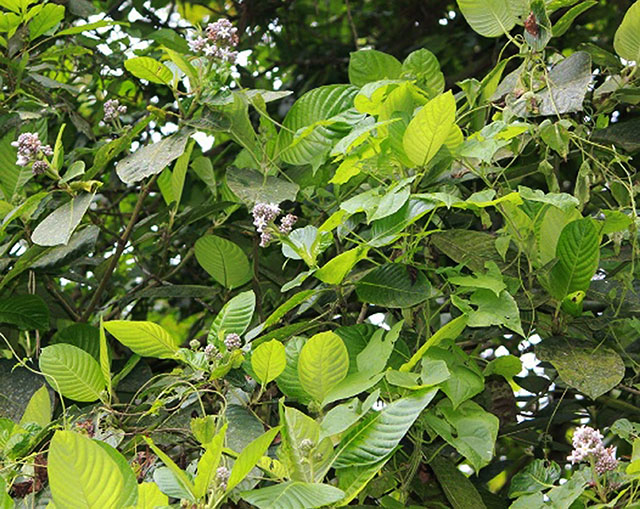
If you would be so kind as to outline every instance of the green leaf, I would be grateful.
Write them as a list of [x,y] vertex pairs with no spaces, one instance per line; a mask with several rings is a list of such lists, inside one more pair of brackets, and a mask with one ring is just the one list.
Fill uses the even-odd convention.
[[402,69],[401,63],[394,56],[375,50],[367,49],[351,53],[349,61],[348,72],[350,84],[360,87],[368,83],[386,79],[395,79],[400,76]]
[[60,343],[71,344],[80,348],[93,356],[96,360],[100,360],[100,333],[98,328],[85,323],[76,323],[68,327],[58,330],[51,340],[52,345]]
[[423,358],[423,362],[428,361],[445,361],[451,375],[439,385],[442,390],[452,402],[454,409],[462,403],[480,393],[484,388],[484,379],[480,371],[474,361],[461,349],[453,343],[449,343],[448,348],[433,347],[428,350]]
[[10,324],[25,330],[40,330],[45,331],[49,329],[49,311],[45,303],[42,298],[36,295],[15,295],[9,298],[0,299],[0,323]]
[[560,478],[562,471],[558,464],[553,461],[549,462],[542,459],[534,459],[527,467],[516,474],[511,481],[509,488],[509,497],[514,498],[527,494],[536,493],[546,489],[553,484]]
[[67,344],[57,344],[48,346],[42,349],[39,361],[40,370],[44,373],[50,385],[63,396],[76,401],[85,402],[91,402],[99,399],[105,388],[105,382],[98,363],[91,355],[77,347]]
[[243,480],[256,465],[260,459],[265,453],[273,440],[280,430],[279,426],[269,430],[246,446],[235,460],[227,485],[227,492],[229,492]]
[[241,286],[248,282],[252,276],[251,268],[248,260],[246,256],[239,246],[228,240],[214,235],[205,235],[196,241],[195,246],[195,255],[198,262],[212,278],[225,287],[231,289]]
[[347,350],[341,338],[333,332],[322,332],[311,337],[302,348],[298,361],[298,374],[302,388],[317,401],[321,402],[330,391],[334,387],[346,377],[349,367],[349,359]]
[[54,246],[62,244],[64,245],[68,244],[73,232],[80,223],[94,197],[94,193],[84,193],[75,197],[55,210],[39,223],[32,233],[31,238],[34,243],[43,246]]
[[44,385],[33,394],[20,420],[20,425],[23,426],[29,423],[36,423],[42,428],[46,428],[51,421],[52,411],[51,399],[47,387]]
[[172,175],[171,184],[173,198],[175,199],[177,208],[181,200],[186,174],[188,169],[192,151],[196,140],[191,139],[187,144],[184,152],[176,161]]
[[456,466],[452,461],[444,456],[436,456],[430,461],[429,465],[433,470],[437,479],[453,509],[486,509],[486,506],[476,488],[472,483]]
[[352,397],[363,392],[368,390],[381,380],[385,373],[354,372],[350,374],[328,392],[321,404],[322,408],[336,401]]
[[281,400],[279,406],[280,421],[283,426],[281,434],[282,440],[278,455],[284,466],[289,472],[289,476],[293,480],[314,482],[322,480],[330,467],[330,463],[333,452],[333,446],[330,438],[320,439],[320,424],[302,412],[294,408],[286,407]]
[[278,147],[282,160],[290,164],[303,165],[311,163],[314,159],[329,151],[335,140],[342,137],[341,133],[329,128],[334,126],[319,125],[313,129],[311,133],[293,145],[295,134],[301,129],[316,123],[327,120],[346,111],[353,106],[353,101],[358,89],[351,85],[330,85],[317,88],[310,91],[297,100],[288,112],[283,122],[283,127],[278,136]]
[[249,168],[240,168],[230,167],[226,173],[226,183],[236,196],[246,203],[253,204],[258,202],[278,204],[286,200],[295,201],[299,188],[298,184],[270,175],[264,175],[260,172]]
[[84,174],[85,172],[85,165],[84,161],[76,161],[71,164],[60,181],[62,183],[67,183],[75,178]]
[[373,374],[383,371],[394,348],[395,343],[399,335],[404,324],[404,320],[400,320],[387,333],[384,329],[380,329],[375,332],[364,349],[357,355],[357,361],[358,371]]
[[456,285],[468,288],[481,288],[491,290],[496,296],[500,295],[502,291],[506,289],[506,285],[503,280],[502,274],[497,266],[494,262],[487,262],[487,273],[477,273],[472,276],[453,276],[449,277],[449,282]]
[[486,377],[494,374],[502,376],[509,381],[511,380],[522,371],[522,363],[519,357],[511,355],[497,357],[488,363],[483,372],[484,376]]
[[29,23],[29,39],[33,40],[54,28],[64,18],[65,8],[61,5],[57,5],[52,3],[48,3],[35,15]]
[[431,428],[470,462],[476,472],[488,464],[493,459],[494,446],[498,433],[499,421],[497,417],[485,411],[479,405],[472,401],[466,401],[454,410],[450,399],[444,399],[431,411],[425,414],[425,421]]
[[[581,14],[592,7],[597,4],[597,0],[586,0],[579,3],[567,11],[553,26],[552,31],[553,37],[559,37],[565,34],[575,19]],[[615,46],[615,38],[614,40],[614,48]]]
[[112,446],[105,442],[98,440],[94,440],[94,442],[105,451],[106,451],[118,467],[122,476],[124,483],[123,496],[121,501],[122,505],[127,506],[135,505],[137,500],[138,488],[137,478],[126,458]]
[[426,91],[430,98],[436,97],[444,91],[445,83],[444,76],[440,69],[440,65],[435,55],[430,51],[424,48],[411,52],[402,63],[402,74],[404,78],[416,81],[416,85]]
[[106,20],[102,20],[96,22],[83,24],[65,29],[56,33],[55,35],[56,37],[68,35],[73,35],[96,29],[101,28],[108,26],[119,25],[126,25],[127,23]]
[[101,317],[99,332],[99,362],[102,374],[106,384],[107,393],[111,396],[112,392],[111,369],[111,363],[107,341],[103,323]]
[[583,218],[572,222],[566,225],[560,235],[556,248],[556,255],[558,261],[551,271],[550,278],[550,289],[553,296],[559,300],[576,291],[587,291],[591,281],[597,270],[599,261],[599,236],[591,219]]
[[516,24],[516,15],[512,11],[509,0],[457,0],[458,5],[463,15],[473,30],[485,37],[499,37],[510,31]]
[[399,370],[403,372],[411,371],[431,347],[436,346],[446,339],[456,340],[466,326],[468,318],[464,315],[462,315],[448,322],[432,335],[418,350],[411,358],[411,359],[400,367]]
[[149,57],[135,57],[125,61],[124,64],[126,69],[137,78],[144,79],[150,82],[160,84],[169,84],[173,78],[173,74],[167,66]]
[[115,321],[109,321],[104,323],[104,328],[123,344],[139,355],[144,357],[167,358],[173,358],[179,347],[179,341],[175,339],[172,335],[159,325],[152,322],[142,321],[133,321],[117,320]]
[[286,360],[285,347],[281,342],[274,339],[268,342],[263,343],[256,348],[252,353],[251,358],[251,366],[259,381],[264,385],[270,382],[279,376],[284,371],[286,364]]
[[342,433],[358,421],[368,412],[379,397],[380,391],[376,390],[365,399],[364,403],[357,397],[347,402],[332,408],[323,418],[320,428],[319,440]]
[[407,127],[403,137],[403,147],[411,162],[417,166],[425,166],[436,154],[445,142],[455,124],[456,102],[452,92],[448,92],[440,95],[428,102],[413,118]]
[[278,387],[283,394],[288,397],[305,404],[311,400],[310,396],[305,392],[299,379],[297,366],[301,350],[306,341],[304,337],[294,337],[285,344],[286,366],[283,372],[276,380]]
[[116,172],[121,180],[127,184],[132,184],[150,176],[158,174],[172,162],[182,155],[185,151],[189,138],[192,133],[191,129],[182,129],[172,135],[167,137],[156,143],[146,145],[140,148],[119,162],[116,167]]
[[265,329],[277,323],[290,311],[310,298],[317,293],[316,290],[304,290],[297,293],[288,299],[267,317],[263,324]]
[[486,261],[495,261],[500,267],[502,262],[501,258],[495,247],[495,237],[485,232],[454,229],[436,233],[431,236],[431,239],[437,249],[457,263],[463,264],[475,272],[484,272]]
[[561,337],[549,337],[536,346],[536,354],[540,360],[549,362],[554,366],[563,382],[594,399],[606,393],[618,385],[624,377],[625,371],[624,362],[618,353],[611,348],[578,340]]
[[336,474],[338,478],[338,487],[343,490],[345,494],[344,498],[335,506],[340,507],[348,505],[369,483],[374,477],[392,457],[393,452],[386,457],[376,463],[362,466],[354,466],[342,469],[337,469]]
[[155,483],[149,482],[144,482],[138,485],[138,499],[134,509],[155,509],[160,506],[161,507],[168,505],[168,499],[167,495],[163,494]]
[[369,248],[365,246],[359,246],[342,253],[328,261],[328,262],[314,273],[314,277],[325,283],[330,284],[339,285],[359,261],[366,257]]
[[110,454],[90,439],[78,433],[67,431],[56,431],[50,445],[48,459],[48,474],[53,500],[57,508],[74,509],[121,509],[129,498],[125,481],[119,467]]
[[376,412],[371,412],[354,428],[342,438],[338,446],[335,460],[333,464],[334,468],[340,468],[353,467],[376,463],[391,452],[399,443],[422,411],[431,401],[437,392],[437,388],[415,392],[390,404],[380,411]]
[[[504,326],[516,332],[524,337],[525,335],[521,323],[519,310],[513,297],[507,290],[503,290],[498,297],[493,291],[480,288],[471,295],[470,302],[453,295],[451,299],[453,304],[464,312],[468,317],[467,325],[470,327],[487,327],[493,325],[497,325]],[[471,305],[476,306],[474,310]]]
[[328,505],[338,501],[343,498],[344,494],[342,490],[326,484],[321,484],[290,481],[268,487],[255,490],[242,492],[241,496],[244,500],[260,509],[311,509]]
[[289,258],[297,260],[301,259],[310,267],[315,267],[317,262],[317,257],[332,244],[333,238],[331,232],[321,231],[314,226],[309,225],[302,228],[298,228],[292,231],[288,236],[283,239],[282,248],[283,255]]
[[356,284],[356,292],[359,299],[363,302],[394,308],[410,308],[428,299],[430,295],[431,286],[426,277],[423,273],[407,265],[396,263],[388,263],[371,271]]
[[54,147],[54,151],[51,160],[51,166],[55,172],[59,172],[62,167],[64,156],[64,147],[62,139],[66,124],[62,124],[59,129],[58,133]]
[[214,477],[221,459],[226,431],[226,424],[211,440],[206,443],[204,453],[198,461],[197,474],[194,481],[194,495],[199,499],[205,496]]
[[163,451],[158,447],[155,444],[150,437],[142,436],[144,440],[153,451],[168,468],[171,473],[172,473],[181,489],[189,496],[187,498],[193,502],[195,502],[194,491],[194,485],[183,470]]
[[622,22],[615,33],[614,40],[614,49],[619,56],[629,61],[640,62],[640,1],[636,1],[626,12]]
[[212,323],[209,335],[211,337],[216,337],[222,333],[226,334],[233,333],[240,335],[244,334],[250,323],[255,310],[256,300],[254,292],[251,290],[239,294],[232,298],[225,304]]
[[548,15],[544,0],[531,0],[530,7],[529,21],[535,23],[536,30],[529,31],[526,26],[523,34],[525,40],[534,51],[540,52],[545,48],[552,36],[551,23]]

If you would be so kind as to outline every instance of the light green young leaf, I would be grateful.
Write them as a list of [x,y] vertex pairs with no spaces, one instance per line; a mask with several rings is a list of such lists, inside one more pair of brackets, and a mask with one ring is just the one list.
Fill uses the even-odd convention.
[[403,147],[411,162],[417,166],[425,166],[436,154],[447,139],[451,130],[455,124],[456,103],[452,93],[449,91],[428,102],[415,116],[408,125],[403,138]]
[[179,347],[179,341],[163,328],[159,325],[152,322],[142,321],[134,321],[117,320],[104,323],[104,328],[123,344],[139,355],[144,357],[167,358],[173,358]]
[[159,506],[164,506],[168,505],[168,499],[167,495],[163,494],[155,483],[149,482],[144,482],[138,485],[138,500],[135,506],[135,509],[155,509]]
[[193,502],[195,502],[194,490],[194,486],[193,484],[187,475],[166,453],[156,446],[150,437],[143,436],[144,441],[146,442],[153,451],[168,468],[178,482],[181,488],[189,495],[189,499]]
[[33,18],[29,23],[29,39],[33,40],[54,28],[64,17],[65,10],[64,6],[51,3],[47,3]]
[[28,423],[37,423],[41,428],[45,428],[51,421],[52,411],[51,399],[47,388],[44,384],[41,388],[34,392],[34,393],[29,401],[20,421],[20,425],[22,426]]
[[243,480],[256,465],[267,450],[273,440],[280,430],[280,426],[269,430],[246,446],[239,455],[234,464],[227,484],[227,492],[229,492]]
[[614,48],[618,55],[629,61],[640,62],[640,1],[635,1],[627,11],[623,19],[614,36]]
[[279,376],[284,371],[286,364],[285,346],[279,341],[274,339],[258,346],[253,352],[251,356],[251,365],[254,372],[262,384],[265,385]]
[[457,0],[458,5],[463,15],[473,30],[485,37],[499,37],[510,31],[516,24],[516,16],[512,10],[509,0]]
[[68,344],[55,344],[43,348],[39,360],[39,368],[45,375],[50,385],[64,396],[75,401],[86,402],[91,402],[99,399],[105,388],[105,381],[102,375],[98,362],[88,353],[75,346]]
[[111,398],[112,392],[111,369],[111,363],[107,341],[103,323],[101,318],[100,322],[99,341],[99,361],[102,374],[106,384],[107,393]]
[[227,425],[225,425],[205,446],[205,451],[198,462],[197,474],[194,480],[194,495],[199,499],[205,496],[218,467],[222,454]]
[[173,74],[167,66],[149,57],[133,57],[133,58],[126,60],[124,64],[126,69],[137,78],[144,79],[150,82],[160,84],[169,84],[173,78]]
[[57,508],[74,509],[121,509],[130,497],[124,478],[118,465],[107,451],[85,436],[71,431],[57,431],[54,435],[49,449],[48,462],[48,474],[53,500]]
[[326,395],[339,383],[346,377],[349,367],[349,360],[347,350],[341,338],[333,332],[324,332],[315,335],[308,340],[302,348],[298,362],[298,374],[302,388],[318,402],[322,402]]
[[330,284],[339,285],[359,261],[366,257],[369,248],[365,246],[359,246],[342,253],[328,261],[328,262],[314,273],[314,276],[325,283]]

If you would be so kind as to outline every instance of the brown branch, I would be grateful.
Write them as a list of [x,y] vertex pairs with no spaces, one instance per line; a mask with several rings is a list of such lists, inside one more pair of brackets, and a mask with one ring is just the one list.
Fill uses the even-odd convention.
[[141,190],[130,219],[123,234],[118,240],[116,250],[110,261],[108,266],[98,287],[94,293],[91,300],[81,317],[81,321],[87,321],[88,318],[98,305],[102,295],[108,283],[132,232],[138,216],[141,211],[144,200],[150,192],[153,183],[155,183],[156,175]]

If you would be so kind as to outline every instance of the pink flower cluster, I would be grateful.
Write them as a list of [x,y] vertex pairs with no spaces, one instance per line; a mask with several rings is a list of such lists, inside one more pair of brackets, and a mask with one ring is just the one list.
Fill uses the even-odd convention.
[[197,36],[189,42],[190,49],[194,52],[203,54],[209,57],[216,58],[226,62],[234,63],[237,57],[237,51],[233,50],[238,45],[239,39],[237,33],[237,28],[233,27],[231,23],[228,19],[222,18],[215,22],[209,23],[205,29],[203,34]]
[[48,145],[43,145],[37,132],[31,133],[28,132],[20,134],[17,140],[11,143],[12,146],[17,147],[17,156],[16,165],[24,167],[34,162],[33,169],[34,173],[43,173],[48,167],[48,163],[42,159],[46,156],[53,156],[53,149]]
[[597,430],[588,426],[580,426],[574,432],[572,440],[573,450],[567,458],[572,464],[593,460],[595,463],[595,468],[598,474],[613,470],[617,467],[618,461],[616,458],[616,447],[610,447],[606,448],[603,443],[603,435]]
[[104,113],[104,121],[113,121],[117,119],[121,115],[127,113],[127,106],[121,105],[117,99],[106,100],[103,107]]
[[[272,231],[267,230],[281,212],[280,207],[274,203],[264,203],[260,202],[255,204],[252,210],[253,219],[253,223],[256,228],[257,232],[261,234],[260,247],[266,247],[273,238]],[[293,226],[298,218],[292,214],[288,214],[281,219],[278,230],[281,234],[288,235],[291,231]]]

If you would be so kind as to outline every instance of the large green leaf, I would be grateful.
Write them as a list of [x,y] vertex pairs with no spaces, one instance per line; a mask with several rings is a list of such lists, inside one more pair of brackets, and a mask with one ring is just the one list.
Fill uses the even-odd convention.
[[424,166],[431,160],[446,141],[455,124],[456,102],[452,93],[449,91],[436,97],[427,103],[415,116],[408,125],[403,138],[403,147],[411,162],[417,166]]
[[563,382],[594,399],[606,393],[618,385],[624,377],[625,371],[624,361],[616,351],[605,346],[563,337],[550,337],[541,342],[536,349],[536,353],[540,360],[550,362],[557,371]]
[[63,329],[58,330],[51,339],[51,344],[56,344],[60,343],[71,344],[91,354],[97,360],[99,360],[100,352],[100,333],[98,328],[85,323],[76,323]]
[[197,474],[194,480],[194,495],[198,498],[205,496],[214,477],[222,456],[222,453],[227,426],[226,425],[212,438],[205,442],[205,451],[198,461]]
[[51,3],[47,4],[33,17],[29,23],[29,38],[32,40],[46,33],[57,25],[64,17],[65,10],[64,6]]
[[510,31],[516,25],[516,15],[512,10],[509,0],[457,0],[458,5],[463,15],[473,30],[485,37],[499,37]]
[[417,85],[428,93],[430,98],[432,98],[444,92],[445,82],[444,76],[440,69],[440,65],[435,55],[430,51],[424,48],[411,52],[402,63],[402,71],[403,77],[410,79],[415,80]]
[[359,299],[363,302],[394,308],[408,308],[416,305],[424,301],[429,297],[431,286],[423,273],[407,265],[395,263],[390,263],[379,267],[370,272],[356,284],[356,291]]
[[257,464],[260,459],[265,453],[278,432],[280,431],[280,427],[276,427],[269,430],[259,437],[254,440],[246,446],[235,460],[227,485],[227,491],[231,490],[241,482]]
[[168,506],[168,499],[167,495],[163,494],[155,483],[149,482],[144,482],[138,485],[138,499],[134,509],[155,509],[160,506],[160,507]]
[[349,81],[354,85],[360,87],[368,83],[386,79],[395,79],[400,76],[402,69],[401,63],[393,56],[376,50],[368,49],[364,49],[351,54],[348,69]]
[[614,48],[618,55],[627,60],[631,61],[640,62],[640,1],[636,1],[627,11],[622,22],[615,33],[614,42]]
[[315,335],[308,340],[302,348],[298,361],[298,375],[303,389],[320,403],[330,391],[334,387],[346,377],[349,367],[349,359],[347,350],[341,338],[333,332],[324,332]]
[[375,463],[362,466],[352,466],[347,468],[335,470],[338,478],[338,487],[344,491],[345,495],[336,506],[339,507],[348,505],[368,484],[373,478],[391,458],[394,455],[391,453],[386,457]]
[[15,295],[9,298],[0,299],[0,323],[10,324],[26,330],[49,330],[49,311],[45,303],[42,298],[36,295]]
[[218,336],[219,333],[224,332],[224,334],[234,333],[241,335],[245,332],[250,323],[254,313],[256,301],[254,292],[252,290],[243,292],[234,297],[225,304],[212,323],[210,331],[210,336]]
[[180,131],[156,143],[150,144],[140,148],[119,162],[116,167],[116,172],[121,180],[127,184],[132,184],[145,178],[159,173],[171,163],[184,153],[187,145],[187,142],[192,132],[190,129],[181,129]]
[[319,423],[299,410],[284,405],[281,400],[279,407],[280,419],[283,426],[281,435],[283,440],[277,454],[289,472],[289,477],[293,480],[299,481],[318,482],[322,480],[330,467],[333,451],[333,445],[330,438],[320,438],[321,428]]
[[126,69],[132,74],[137,77],[155,83],[162,84],[166,84],[170,83],[173,77],[173,74],[167,66],[149,57],[135,57],[126,60],[124,64]]
[[[56,431],[50,444],[48,460],[48,474],[53,500],[57,508],[74,509],[121,509],[131,495],[118,465],[108,452],[90,439],[80,434],[69,431]],[[133,496],[137,498],[137,492]]]
[[454,509],[486,509],[486,506],[477,490],[470,480],[463,474],[451,460],[442,455],[437,455],[429,463],[435,474],[437,479],[445,494]]
[[282,393],[288,397],[305,404],[311,400],[310,395],[305,392],[298,376],[298,362],[301,350],[306,341],[303,337],[295,337],[286,342],[285,346],[286,362],[286,366],[283,372],[276,380],[278,387]]
[[247,203],[253,204],[258,202],[271,203],[280,203],[287,200],[295,201],[299,188],[296,183],[273,176],[269,175],[265,175],[258,171],[248,168],[238,168],[232,167],[227,170],[226,177],[227,184],[234,194]]
[[81,221],[93,199],[94,193],[84,193],[77,196],[68,202],[59,207],[40,222],[33,232],[31,238],[34,243],[43,246],[54,246],[68,243],[74,231]]
[[296,101],[287,114],[283,122],[283,128],[278,135],[278,147],[281,152],[280,156],[287,163],[299,165],[309,164],[312,160],[330,149],[334,141],[341,136],[331,130],[325,125],[319,125],[309,134],[291,146],[297,131],[318,122],[325,121],[347,110],[353,106],[353,99],[358,90],[355,86],[347,85],[328,85],[309,91]]
[[52,412],[51,398],[49,394],[49,389],[44,385],[34,393],[29,401],[20,421],[20,425],[24,425],[30,423],[36,423],[42,428],[44,428],[51,422]]
[[117,320],[104,323],[105,329],[115,337],[115,338],[140,356],[162,358],[172,358],[179,348],[179,341],[163,328],[159,325],[152,322],[142,321],[133,321]]
[[498,418],[492,414],[487,412],[475,402],[468,400],[455,409],[449,399],[444,399],[436,406],[435,411],[428,412],[425,416],[425,420],[430,427],[469,461],[475,470],[478,471],[489,463],[493,457],[494,447],[497,436],[499,424]]
[[251,279],[251,268],[248,260],[245,254],[237,245],[230,241],[220,237],[212,235],[205,235],[199,239],[195,244],[195,255],[198,262],[218,283],[228,288],[234,288],[243,285]]
[[286,361],[285,346],[279,341],[274,339],[260,345],[252,352],[251,359],[251,366],[258,379],[263,385],[270,382],[282,374],[286,365]]
[[394,449],[399,443],[417,418],[437,393],[437,389],[426,389],[413,393],[390,404],[378,412],[370,412],[366,418],[342,438],[338,446],[336,458],[333,464],[335,468],[354,467],[377,463]]
[[148,445],[166,466],[173,476],[180,490],[183,491],[187,499],[195,502],[194,491],[194,487],[193,483],[184,471],[161,449],[156,445],[150,437],[144,436],[143,438]]
[[88,353],[75,346],[68,344],[57,344],[43,348],[39,360],[39,368],[45,375],[51,386],[65,397],[79,402],[91,402],[99,399],[102,392],[105,388],[105,381],[102,375],[98,362]]
[[556,246],[556,255],[558,261],[551,271],[550,278],[550,289],[553,296],[559,300],[576,291],[586,291],[598,267],[599,259],[599,237],[592,219],[584,218],[572,222],[566,225],[561,233]]
[[338,501],[343,498],[344,492],[339,489],[329,485],[291,481],[280,484],[255,490],[242,492],[241,495],[244,500],[260,509],[311,509],[328,505]]

